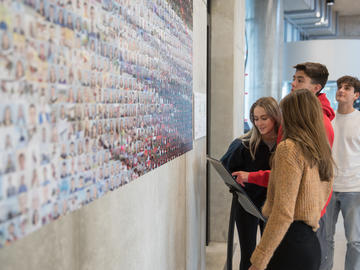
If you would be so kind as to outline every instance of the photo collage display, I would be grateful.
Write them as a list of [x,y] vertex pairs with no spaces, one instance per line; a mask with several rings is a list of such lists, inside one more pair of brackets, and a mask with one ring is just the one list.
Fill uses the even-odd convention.
[[99,198],[192,149],[192,0],[173,1],[159,0],[4,0],[0,2],[0,160],[0,247],[10,244],[46,224]]

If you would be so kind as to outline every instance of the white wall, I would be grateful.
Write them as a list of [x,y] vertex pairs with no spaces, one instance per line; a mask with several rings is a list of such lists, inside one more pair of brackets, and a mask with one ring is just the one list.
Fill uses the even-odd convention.
[[[94,202],[50,224],[7,247],[0,250],[0,269],[5,270],[25,269],[48,270],[64,269],[68,270],[101,269],[152,270],[167,269],[205,269],[205,167],[206,137],[194,142],[193,150]],[[206,93],[206,1],[200,0],[194,0],[194,20],[193,81],[194,89],[198,92]]]
[[360,60],[360,40],[344,39],[336,39],[332,40],[311,40],[287,43],[285,43],[284,60],[284,80],[290,81],[294,73],[293,65],[307,61],[314,62],[319,62],[327,66],[329,73],[329,80],[335,80],[344,75],[350,75],[360,77],[360,70],[359,66]]

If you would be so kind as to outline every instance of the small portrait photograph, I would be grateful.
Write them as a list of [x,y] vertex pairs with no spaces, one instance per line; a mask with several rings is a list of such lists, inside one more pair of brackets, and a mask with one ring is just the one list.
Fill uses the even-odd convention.
[[48,45],[44,42],[40,42],[37,44],[38,50],[37,48],[38,53],[38,57],[40,61],[44,62],[48,60],[48,51],[49,53]]
[[[27,190],[27,185],[24,183],[20,182],[19,185],[18,196],[17,194],[19,208],[21,215],[24,215],[28,213],[29,209],[29,198]],[[26,178],[25,177],[24,175],[20,175],[21,179],[18,181],[24,181],[22,180]],[[21,193],[20,191],[20,187],[22,191]]]
[[48,70],[48,83],[52,84],[56,84],[57,82],[57,69],[55,65],[49,65]]
[[[31,173],[31,181],[30,186],[33,191],[33,188],[39,188],[40,186],[40,182],[41,182],[39,178],[38,170],[35,168],[34,168]],[[42,179],[48,179],[43,176],[44,178]],[[43,167],[46,168],[46,166]],[[45,170],[44,168],[43,170]]]
[[13,105],[7,104],[2,104],[1,106],[0,104],[1,116],[1,121],[2,127],[9,127],[13,126],[15,118],[14,116],[14,112],[13,110],[15,109]]
[[62,199],[61,198],[58,202],[60,206],[61,211],[61,215],[64,216],[69,213],[70,210],[69,207],[68,197]]
[[67,121],[66,113],[65,104],[60,104],[62,105],[58,106],[58,118],[59,122],[62,121]]
[[27,151],[21,150],[23,151],[18,151],[16,161],[17,161],[16,164],[17,171],[23,172],[27,170],[27,168],[29,168],[28,164],[29,162],[30,157]]
[[[96,57],[96,67],[97,71],[102,72],[103,70],[103,57],[97,54]],[[102,86],[102,74],[100,73],[98,73],[97,80],[97,84]],[[101,82],[98,81],[101,80]]]
[[69,143],[68,156],[71,157],[75,157],[77,155],[76,150],[76,145],[74,141],[70,141]]
[[104,151],[100,150],[97,152],[97,155],[98,165],[101,169],[102,167],[102,171],[103,173],[104,159]]
[[75,97],[76,95],[75,102],[78,103],[83,103],[83,101],[84,89],[81,87],[77,88],[76,90]]
[[82,29],[82,20],[80,16],[76,16],[75,14],[74,19],[74,23],[75,21],[74,30],[78,33],[80,33]]
[[41,226],[43,226],[47,224],[51,221],[51,216],[52,204],[50,200],[49,202],[42,204],[42,205],[39,211],[41,223]]
[[66,102],[68,89],[67,85],[63,84],[58,84],[57,87],[57,98],[58,98],[57,102],[60,103],[64,103]]
[[[2,206],[0,209],[0,219],[5,221],[10,220],[20,215],[21,214],[19,208],[17,196],[17,187],[12,182],[10,186],[7,186],[7,185],[9,181],[9,176],[5,176],[3,179],[5,178],[4,186],[4,190],[8,193],[9,189],[13,189],[13,191],[16,194],[9,197],[8,197],[2,202]],[[12,179],[10,180],[15,180],[15,176],[10,178]],[[6,193],[5,196],[7,195]]]
[[89,154],[91,151],[91,145],[89,137],[85,137],[84,149],[84,153],[87,154]]
[[89,38],[88,49],[94,53],[97,51],[97,42],[98,42],[96,38],[92,37]]
[[80,140],[82,140],[84,137],[84,126],[82,121],[77,121],[76,124],[76,137]]
[[77,140],[76,143],[76,154],[77,156],[81,156],[84,152],[84,145],[82,140]]
[[82,77],[83,75],[82,85],[87,87],[90,86],[90,71],[86,70],[83,70],[82,73],[83,74]]
[[45,11],[46,20],[49,22],[53,23],[57,23],[57,15],[56,17],[57,11],[57,6],[53,3],[49,2],[49,3],[46,8]]
[[32,232],[36,230],[41,227],[41,223],[40,219],[39,210],[37,209],[33,209],[30,213],[30,219],[31,225],[29,227],[29,231]]
[[25,35],[24,21],[22,15],[23,14],[17,13],[14,14],[14,19],[13,24],[14,22],[13,29],[13,33],[16,34],[23,36]]
[[70,159],[69,162],[70,170],[69,172],[70,176],[74,176],[77,175],[78,171],[77,170],[77,158],[76,153],[75,151],[75,156]]
[[62,160],[64,161],[61,161],[60,174],[60,179],[63,179],[68,178],[69,174],[68,168],[68,164],[66,160]]
[[66,26],[65,17],[66,17],[66,13],[65,9],[64,9],[60,7],[57,10],[57,18],[56,23],[61,26],[64,27]]
[[[85,120],[89,120],[90,118],[90,106],[87,102],[85,105],[84,103],[83,110],[83,119]],[[85,125],[85,130],[87,127],[85,123]]]
[[90,107],[90,117],[91,119],[95,119],[97,118],[97,114],[96,109],[97,108],[96,104],[91,104]]
[[[3,157],[2,170],[4,174],[10,174],[15,172],[16,170],[15,155],[11,153],[6,153],[8,154],[4,154]],[[11,179],[7,179],[10,181],[11,181]]]
[[85,195],[85,197],[83,201],[83,205],[86,205],[92,202],[93,200],[92,195],[92,191],[91,187],[87,187],[89,188],[86,188]]
[[78,191],[77,184],[77,177],[75,176],[71,176],[70,178],[69,189],[69,193],[70,195],[76,193]]
[[[84,177],[82,173],[79,176],[78,174],[77,188],[77,192],[80,192],[84,190],[84,185],[85,185],[84,181]],[[79,198],[82,198],[80,195]]]
[[102,192],[104,196],[107,192],[111,191],[110,190],[110,186],[109,179],[104,179],[102,182]]
[[83,119],[83,108],[84,108],[83,104],[76,104],[75,107],[75,119],[78,121],[82,121]]
[[48,87],[48,104],[53,104],[57,102],[58,100],[58,98],[57,89],[55,84],[50,84]]
[[69,62],[68,73],[68,84],[70,84],[70,85],[74,83],[74,77],[75,79],[74,71],[72,65],[71,67]]
[[70,12],[67,12],[66,17],[66,27],[71,30],[74,30],[74,14]]
[[16,218],[4,224],[5,230],[5,246],[10,244],[18,240],[19,236],[19,226],[18,228],[20,218]]
[[78,197],[78,194],[76,193],[72,195],[68,198],[68,206],[70,211],[73,211],[79,209],[80,205]]
[[50,132],[50,143],[57,145],[59,141],[59,133],[58,129],[56,125],[51,125]]
[[[90,61],[90,67],[92,71],[98,70],[97,69],[96,56],[93,52],[93,54],[91,54]],[[95,78],[92,80],[95,80],[95,87],[96,85],[96,75]],[[93,83],[91,83],[91,84],[93,88]]]
[[67,142],[63,142],[61,143],[60,152],[60,158],[63,159],[67,159],[69,157],[68,152],[67,146]]
[[4,221],[1,220],[1,212],[0,214],[0,249],[4,247],[6,242],[5,231],[5,224],[2,224]]
[[[79,138],[77,138],[76,129],[76,122],[71,122],[69,123],[68,124],[67,136],[66,140],[70,141],[74,141],[75,140]],[[70,121],[74,121],[73,119]],[[74,110],[72,109],[71,109],[72,111]]]
[[43,181],[45,182],[42,182],[40,190],[41,190],[42,200],[41,205],[43,206],[50,205],[52,201],[52,186],[51,181],[47,180]]
[[66,102],[69,103],[75,103],[76,99],[75,98],[76,94],[76,90],[71,86],[68,88]]
[[[85,163],[84,170],[86,171],[90,171],[94,165],[92,161],[90,153],[87,153],[85,156]],[[90,180],[88,179],[87,179],[88,181]]]
[[50,174],[51,180],[49,181],[57,181],[58,179],[58,174],[59,176],[57,169],[57,168],[54,163],[53,161],[50,165],[51,171],[51,176]]
[[[88,21],[85,16],[82,20],[81,35],[81,41],[83,46],[86,46],[88,42],[88,37],[89,29],[88,24],[89,26],[89,21]],[[86,2],[85,0],[84,4],[84,6]]]
[[58,83],[61,84],[67,84],[67,71],[65,67],[64,66],[60,66],[58,69]]
[[0,24],[0,51],[2,55],[6,55],[10,53],[12,50],[12,46],[13,42],[12,35],[9,31],[7,23],[3,21],[1,21]]
[[37,123],[38,125],[37,113],[37,109],[35,104],[34,103],[30,103],[28,106],[27,111],[27,125],[29,129],[37,128],[36,127]]
[[[14,142],[14,148],[26,147],[27,144],[29,140],[27,129],[24,127],[19,126],[10,132],[10,133],[12,137],[12,142]],[[7,143],[11,142],[9,141],[5,141],[5,145],[9,145]]]
[[37,180],[35,179],[39,178],[39,175],[36,168],[35,170],[34,168],[33,173],[33,180],[31,181],[41,181],[41,183],[47,183],[52,181],[51,176],[51,170],[49,165],[46,165],[39,168],[41,180]]
[[63,198],[67,197],[69,193],[70,187],[70,177],[64,177],[66,178],[61,178],[59,183],[59,187],[58,187],[60,191],[60,197]]
[[29,180],[26,179],[27,176],[23,173],[21,173],[17,175],[18,179],[18,189],[17,193],[19,197],[20,194],[27,193],[29,189],[29,183],[28,185]]
[[50,107],[46,104],[42,104],[44,105],[40,105],[38,115],[38,121],[39,125],[47,124],[51,123]]
[[17,59],[16,61],[15,59],[14,65],[15,63],[14,69],[15,67],[15,79],[18,80],[24,79],[25,75],[25,72],[26,68],[24,63],[21,59]]
[[92,201],[93,201],[99,198],[100,196],[101,198],[101,195],[99,189],[101,188],[99,184],[100,183],[95,183],[97,184],[93,184],[91,187]]
[[45,9],[46,3],[45,5],[46,0],[37,0],[36,9],[36,10],[40,16],[46,17],[45,11],[46,7]]

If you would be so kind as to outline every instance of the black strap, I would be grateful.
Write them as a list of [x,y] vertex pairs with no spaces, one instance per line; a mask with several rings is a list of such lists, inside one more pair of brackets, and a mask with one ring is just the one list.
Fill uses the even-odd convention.
[[234,230],[235,220],[235,213],[236,205],[238,202],[237,197],[233,192],[233,197],[231,207],[229,221],[228,233],[227,250],[227,260],[226,265],[227,265],[226,269],[228,270],[232,270],[233,249]]

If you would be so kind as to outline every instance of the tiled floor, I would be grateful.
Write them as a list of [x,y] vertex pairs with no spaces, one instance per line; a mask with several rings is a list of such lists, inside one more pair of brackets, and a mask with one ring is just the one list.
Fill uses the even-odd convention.
[[[227,244],[223,242],[211,242],[206,248],[206,270],[226,270],[226,254]],[[333,270],[340,270],[344,269],[344,264],[346,248],[346,243],[343,226],[343,220],[340,214],[336,229],[335,242],[335,246],[334,265]],[[238,270],[240,257],[239,246],[237,239],[239,238],[235,234],[234,239],[234,245],[233,266],[233,270]]]

